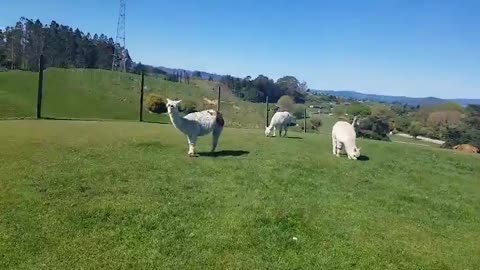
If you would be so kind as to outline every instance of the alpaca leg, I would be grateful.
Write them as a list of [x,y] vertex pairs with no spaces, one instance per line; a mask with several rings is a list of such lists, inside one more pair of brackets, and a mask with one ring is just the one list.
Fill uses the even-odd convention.
[[212,148],[211,152],[214,152],[218,144],[218,141],[220,136],[223,129],[223,127],[221,126],[215,126],[213,130],[213,139]]
[[287,136],[288,126],[285,126],[284,129],[284,137],[286,137]]
[[332,136],[332,145],[333,155],[339,156],[338,153],[337,143],[336,138],[333,134]]
[[341,156],[340,155],[340,154],[345,153],[346,153],[345,145],[342,143],[337,141],[337,157]]
[[273,130],[273,137],[276,137],[276,128],[274,125]]
[[190,156],[194,156],[195,154],[195,146],[197,138],[196,136],[188,136],[188,142],[189,146],[188,155]]

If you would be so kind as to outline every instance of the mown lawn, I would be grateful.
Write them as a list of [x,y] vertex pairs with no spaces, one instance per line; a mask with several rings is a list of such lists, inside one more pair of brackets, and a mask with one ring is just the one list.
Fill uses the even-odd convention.
[[[220,155],[216,157],[204,155],[198,158],[188,158],[186,140],[169,125],[123,122],[37,121],[0,121],[0,269],[310,269],[480,269],[480,156],[410,145],[360,140],[359,144],[365,156],[362,162],[333,157],[328,135],[299,134],[291,133],[292,138],[264,138],[262,130],[226,129],[219,144]],[[200,151],[210,149],[210,136],[199,141]]]

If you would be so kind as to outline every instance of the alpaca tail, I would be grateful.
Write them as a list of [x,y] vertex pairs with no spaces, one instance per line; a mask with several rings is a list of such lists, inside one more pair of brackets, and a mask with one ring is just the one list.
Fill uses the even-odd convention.
[[352,126],[356,126],[358,123],[358,117],[356,116],[354,116],[354,118],[352,122]]
[[216,111],[216,118],[215,120],[217,125],[221,127],[224,127],[225,122],[224,121],[223,115],[218,111]]
[[213,130],[213,137],[212,148],[211,152],[213,152],[215,151],[218,144],[219,138],[223,129],[224,125],[225,124],[224,119],[221,113],[217,111],[216,114],[216,119],[215,117],[216,124]]

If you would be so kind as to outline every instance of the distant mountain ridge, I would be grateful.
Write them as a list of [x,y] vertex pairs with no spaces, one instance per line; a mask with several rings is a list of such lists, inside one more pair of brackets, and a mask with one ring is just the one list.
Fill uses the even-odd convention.
[[401,96],[393,96],[385,95],[369,94],[361,93],[356,91],[348,90],[337,91],[335,90],[311,90],[314,92],[326,94],[344,98],[357,100],[381,102],[386,103],[396,103],[405,104],[413,106],[431,106],[450,102],[454,102],[462,106],[466,106],[470,104],[476,104],[480,105],[480,99],[444,99],[433,97],[428,97],[420,98]]
[[[367,94],[352,90],[317,90],[311,89],[312,92],[327,94],[348,99],[379,102],[386,103],[396,103],[405,104],[413,106],[430,106],[453,102],[465,107],[470,104],[475,104],[480,105],[480,99],[465,99],[461,98],[457,99],[444,99],[433,97],[427,97],[421,98],[402,96],[395,96],[372,94]],[[195,71],[177,68],[170,68],[162,66],[154,66],[157,68],[167,73],[167,74],[184,73],[192,77],[195,73],[200,74],[201,79],[207,80],[211,78],[214,81],[221,81],[223,75],[202,71]]]

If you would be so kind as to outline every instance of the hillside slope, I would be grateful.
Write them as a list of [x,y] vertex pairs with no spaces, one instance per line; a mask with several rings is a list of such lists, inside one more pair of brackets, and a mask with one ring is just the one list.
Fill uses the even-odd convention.
[[[133,74],[115,73],[104,70],[76,69],[62,69],[53,68],[45,70],[44,81],[44,93],[42,114],[44,117],[59,118],[108,119],[138,120],[140,86],[140,76]],[[0,73],[0,118],[22,118],[35,116],[38,78],[38,73],[18,71]],[[217,85],[213,82],[194,80],[189,85],[167,81],[159,77],[152,77],[146,76],[145,81],[146,90],[145,97],[150,93],[157,93],[165,97],[196,101],[213,100],[217,99]],[[263,127],[264,119],[264,107],[260,104],[248,103],[235,97],[226,91],[222,96],[221,110],[225,117],[227,126],[256,128]],[[144,109],[146,121],[166,121],[166,115],[161,116],[150,114]],[[216,108],[215,104],[211,104],[206,108]]]

